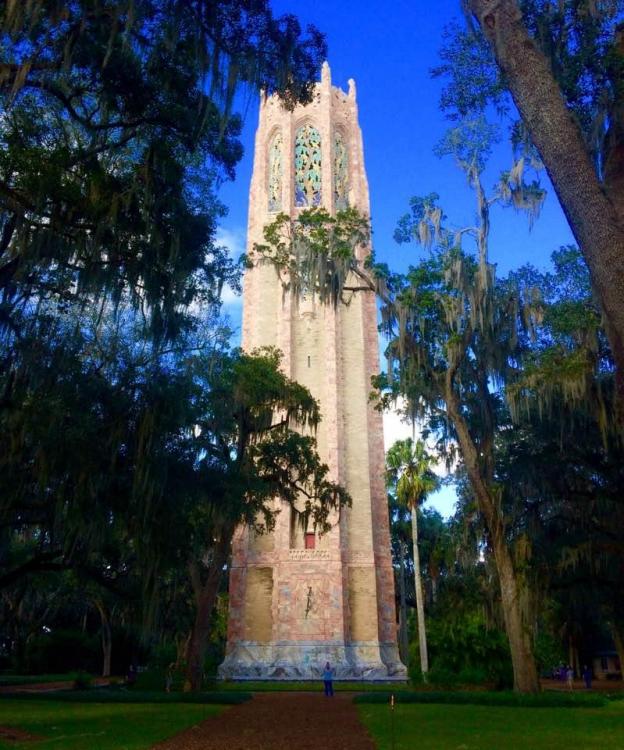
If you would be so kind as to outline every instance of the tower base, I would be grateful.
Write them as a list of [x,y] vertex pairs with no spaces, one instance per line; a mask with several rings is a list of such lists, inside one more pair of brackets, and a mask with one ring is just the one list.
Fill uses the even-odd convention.
[[219,668],[219,676],[224,679],[245,680],[320,680],[326,663],[330,662],[336,680],[354,680],[377,681],[391,680],[402,681],[407,680],[407,670],[400,660],[396,644],[363,643],[345,644],[329,644],[316,642],[289,644],[263,644],[239,641],[227,655]]

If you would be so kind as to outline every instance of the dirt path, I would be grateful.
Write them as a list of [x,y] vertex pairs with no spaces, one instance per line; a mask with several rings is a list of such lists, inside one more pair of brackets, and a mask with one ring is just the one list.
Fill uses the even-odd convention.
[[326,698],[321,694],[297,693],[266,693],[256,695],[251,701],[224,711],[220,716],[212,717],[201,723],[166,741],[156,744],[152,750],[318,750],[325,747],[334,750],[375,750],[375,745],[359,720],[351,695],[339,694],[332,698]]

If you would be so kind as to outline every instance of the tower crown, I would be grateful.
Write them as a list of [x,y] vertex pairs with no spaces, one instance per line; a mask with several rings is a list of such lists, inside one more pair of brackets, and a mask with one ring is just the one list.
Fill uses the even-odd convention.
[[331,213],[353,206],[368,214],[368,188],[363,168],[362,139],[357,120],[357,109],[355,83],[350,79],[348,92],[332,85],[329,65],[326,61],[322,67],[320,81],[315,85],[310,104],[297,106],[289,112],[277,96],[263,97],[261,104],[252,187],[252,200],[267,217],[280,212],[294,215],[300,210],[321,206]]

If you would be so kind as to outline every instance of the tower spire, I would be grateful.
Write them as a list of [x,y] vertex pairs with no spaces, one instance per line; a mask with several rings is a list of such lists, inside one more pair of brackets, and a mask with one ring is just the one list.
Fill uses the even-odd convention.
[[321,82],[324,87],[331,87],[331,72],[330,67],[328,61],[324,61],[322,65],[321,72]]

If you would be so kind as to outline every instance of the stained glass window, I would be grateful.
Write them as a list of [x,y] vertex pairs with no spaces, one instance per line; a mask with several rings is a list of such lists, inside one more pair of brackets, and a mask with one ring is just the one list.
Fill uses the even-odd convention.
[[336,132],[334,139],[334,162],[333,166],[334,190],[334,202],[336,210],[342,210],[348,208],[348,156],[346,144],[342,135],[340,132]]
[[268,211],[275,212],[282,210],[282,176],[283,172],[282,153],[282,149],[283,141],[281,133],[278,132],[273,138],[269,149],[268,164]]
[[321,201],[321,140],[319,131],[310,124],[306,124],[297,130],[295,141],[295,205],[299,207],[310,207],[319,206]]

